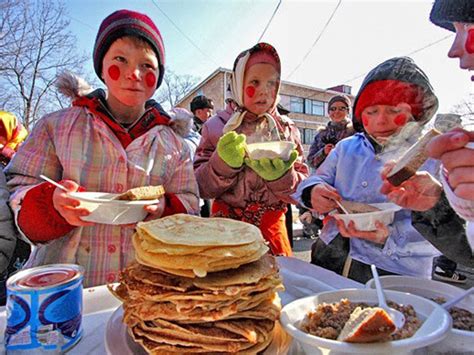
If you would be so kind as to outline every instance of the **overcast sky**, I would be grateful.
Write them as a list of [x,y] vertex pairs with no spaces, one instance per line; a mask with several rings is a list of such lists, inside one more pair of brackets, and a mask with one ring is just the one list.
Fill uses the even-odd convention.
[[[375,1],[346,0],[318,1],[282,0],[271,22],[269,22],[280,0],[262,0],[258,1],[240,0],[180,0],[176,1],[146,0],[89,0],[71,1],[65,3],[71,20],[71,32],[77,36],[79,49],[90,56],[100,22],[113,11],[125,8],[147,13],[155,22],[163,35],[166,52],[166,65],[178,74],[190,74],[202,80],[218,67],[231,68],[237,54],[256,43],[268,25],[262,40],[273,44],[280,54],[282,62],[282,78],[286,80],[319,88],[325,88],[341,84],[352,85],[352,94],[356,94],[365,74],[375,66],[390,57],[408,55],[426,72],[440,100],[440,112],[449,112],[452,106],[459,102],[474,90],[469,72],[460,70],[458,60],[450,59],[446,55],[454,37],[451,33],[432,24],[429,20],[429,14],[432,4],[431,0],[396,1],[382,0]],[[92,73],[92,60],[88,65]]]

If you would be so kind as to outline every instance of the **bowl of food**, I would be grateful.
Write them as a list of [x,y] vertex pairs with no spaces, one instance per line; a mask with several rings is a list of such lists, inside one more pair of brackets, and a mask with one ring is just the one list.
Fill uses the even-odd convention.
[[340,202],[349,213],[330,213],[335,217],[343,221],[347,227],[350,221],[354,221],[355,228],[361,231],[372,231],[377,229],[375,224],[378,220],[385,225],[390,225],[393,221],[395,212],[400,210],[401,207],[392,203],[376,203],[366,204],[347,201]]
[[[346,325],[350,328],[351,334],[358,334],[358,331],[367,325],[367,319],[359,324],[351,319],[351,313],[356,311],[358,307],[364,308],[368,307],[373,308],[377,306],[377,296],[375,290],[367,289],[345,289],[320,293],[312,296],[296,300],[286,305],[281,312],[280,321],[285,330],[299,343],[307,354],[320,354],[329,352],[357,353],[366,354],[370,353],[387,354],[407,354],[416,349],[425,347],[441,340],[451,328],[451,319],[448,313],[440,306],[434,302],[419,296],[395,291],[384,291],[390,306],[396,308],[405,314],[406,321],[404,327],[389,336],[385,335],[378,342],[362,343],[348,342],[354,341],[354,337],[342,340],[339,336],[345,336],[344,329]],[[387,328],[379,327],[383,330]]]
[[[469,352],[473,350],[474,338],[474,295],[470,295],[449,310],[449,312],[453,319],[453,326],[447,337],[440,343],[433,345],[433,351],[449,353]],[[465,290],[445,283],[432,280],[406,276],[382,276],[380,279],[382,286],[386,289],[407,292],[432,300],[438,303],[443,303],[461,294]],[[373,279],[367,282],[366,286],[373,289],[375,286]]]
[[247,152],[250,159],[255,160],[266,158],[272,159],[276,158],[280,158],[285,161],[289,161],[291,152],[296,148],[296,143],[289,141],[270,141],[268,142],[263,142],[253,143],[247,144]]
[[128,190],[128,191],[122,194],[107,193],[101,192],[72,192],[68,193],[72,198],[76,199],[80,202],[79,206],[86,209],[91,212],[88,216],[81,217],[82,220],[95,223],[117,225],[135,223],[143,220],[146,216],[147,212],[144,208],[145,206],[155,204],[159,202],[159,197],[165,194],[162,186],[146,186]]

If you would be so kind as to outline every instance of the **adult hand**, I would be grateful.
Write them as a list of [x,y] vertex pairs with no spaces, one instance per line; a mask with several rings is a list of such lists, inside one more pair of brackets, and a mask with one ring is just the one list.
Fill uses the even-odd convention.
[[311,203],[314,210],[321,214],[326,213],[338,207],[335,201],[341,201],[341,198],[336,189],[328,184],[322,183],[314,186],[311,191]]
[[220,158],[228,165],[233,168],[237,168],[241,167],[244,161],[246,141],[246,136],[242,134],[238,134],[233,131],[231,131],[222,136],[219,140],[217,144],[217,152]]
[[372,231],[360,231],[356,229],[354,221],[350,221],[346,227],[344,221],[335,217],[337,226],[342,236],[348,238],[359,238],[367,240],[376,243],[380,244],[384,244],[389,235],[389,228],[379,221],[375,221],[376,230]]
[[324,152],[327,156],[330,152],[334,147],[334,145],[332,144],[326,144],[324,147]]
[[10,159],[12,159],[13,155],[15,154],[15,150],[7,146],[6,146],[1,150],[1,154],[6,157]]
[[456,128],[446,133],[432,139],[425,150],[430,157],[441,160],[442,163],[447,172],[447,180],[453,191],[459,197],[468,200],[474,200],[474,150],[465,147],[466,144],[474,141],[474,132],[470,132],[460,128]]
[[158,203],[156,204],[144,206],[144,209],[148,212],[148,216],[143,220],[146,221],[157,219],[161,217],[164,211],[166,205],[166,201],[165,197],[161,197]]
[[270,181],[276,180],[283,176],[293,165],[296,160],[298,156],[298,152],[295,150],[293,150],[288,161],[284,161],[280,158],[268,159],[270,158],[265,158],[253,160],[245,157],[245,164],[249,166],[253,170],[261,177],[265,180]]
[[[53,206],[58,212],[70,225],[77,226],[91,226],[95,223],[83,221],[80,217],[88,216],[91,213],[85,208],[77,207],[81,204],[79,201],[71,197],[63,190],[56,188],[53,194]],[[75,182],[71,180],[63,180],[62,185],[70,192],[77,192],[80,186]]]
[[416,211],[425,211],[433,208],[441,197],[442,189],[442,185],[431,175],[427,172],[418,172],[410,178],[398,186],[394,186],[386,179],[387,175],[396,163],[393,161],[389,161],[384,167],[381,173],[381,175],[383,182],[380,192],[386,195],[389,200],[404,208]]

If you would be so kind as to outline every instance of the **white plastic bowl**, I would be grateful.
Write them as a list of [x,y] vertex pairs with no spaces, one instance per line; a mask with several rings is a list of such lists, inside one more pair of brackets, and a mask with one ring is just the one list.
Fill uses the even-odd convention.
[[423,322],[422,326],[411,338],[381,343],[357,344],[350,343],[327,339],[309,334],[299,329],[299,325],[309,311],[313,310],[320,304],[338,302],[345,297],[354,302],[366,302],[370,304],[377,304],[377,298],[375,290],[367,289],[347,289],[325,292],[291,302],[282,309],[280,320],[281,324],[292,337],[299,342],[306,354],[319,354],[331,352],[331,354],[342,353],[355,353],[366,354],[370,353],[385,354],[408,354],[415,349],[421,348],[440,341],[444,338],[451,327],[451,318],[445,310],[434,302],[415,295],[393,291],[385,291],[386,298],[400,304],[409,304],[413,306],[418,316]]
[[[407,292],[430,299],[438,297],[444,297],[447,301],[464,292],[464,290],[454,286],[445,283],[432,280],[406,276],[380,276],[382,286],[386,289]],[[465,331],[453,328],[442,342],[433,346],[433,352],[460,353],[458,352],[470,352],[474,351],[474,332],[470,331]],[[469,295],[455,306],[466,309],[474,313],[474,295]],[[373,279],[367,282],[366,285],[369,289],[375,287]]]
[[364,213],[344,214],[340,213],[333,213],[332,215],[344,221],[346,228],[350,221],[354,221],[356,229],[362,231],[372,231],[376,230],[375,222],[378,221],[382,222],[384,225],[388,225],[392,223],[394,218],[394,213],[402,208],[396,204],[390,203],[373,203],[368,205],[370,205],[381,209],[381,211],[370,212]]
[[296,144],[292,142],[288,141],[270,141],[272,142],[267,142],[251,143],[247,145],[247,151],[250,159],[255,160],[266,158],[272,159],[275,158],[280,158],[285,161],[289,160],[291,152],[296,148]]
[[147,213],[143,206],[145,206],[158,203],[158,200],[134,201],[112,200],[117,194],[97,192],[73,192],[68,195],[80,201],[80,207],[85,208],[91,212],[91,214],[87,216],[81,217],[82,220],[96,223],[117,225],[135,223],[141,221],[146,217]]

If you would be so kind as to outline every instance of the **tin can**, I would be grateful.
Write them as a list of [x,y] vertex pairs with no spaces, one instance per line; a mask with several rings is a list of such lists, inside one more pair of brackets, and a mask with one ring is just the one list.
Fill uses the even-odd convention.
[[7,302],[6,306],[7,318],[7,326],[5,332],[5,345],[7,352],[30,351],[38,352],[42,350],[46,351],[65,352],[76,344],[82,336],[82,290],[83,270],[82,266],[71,264],[52,264],[23,270],[10,277],[7,281]]

